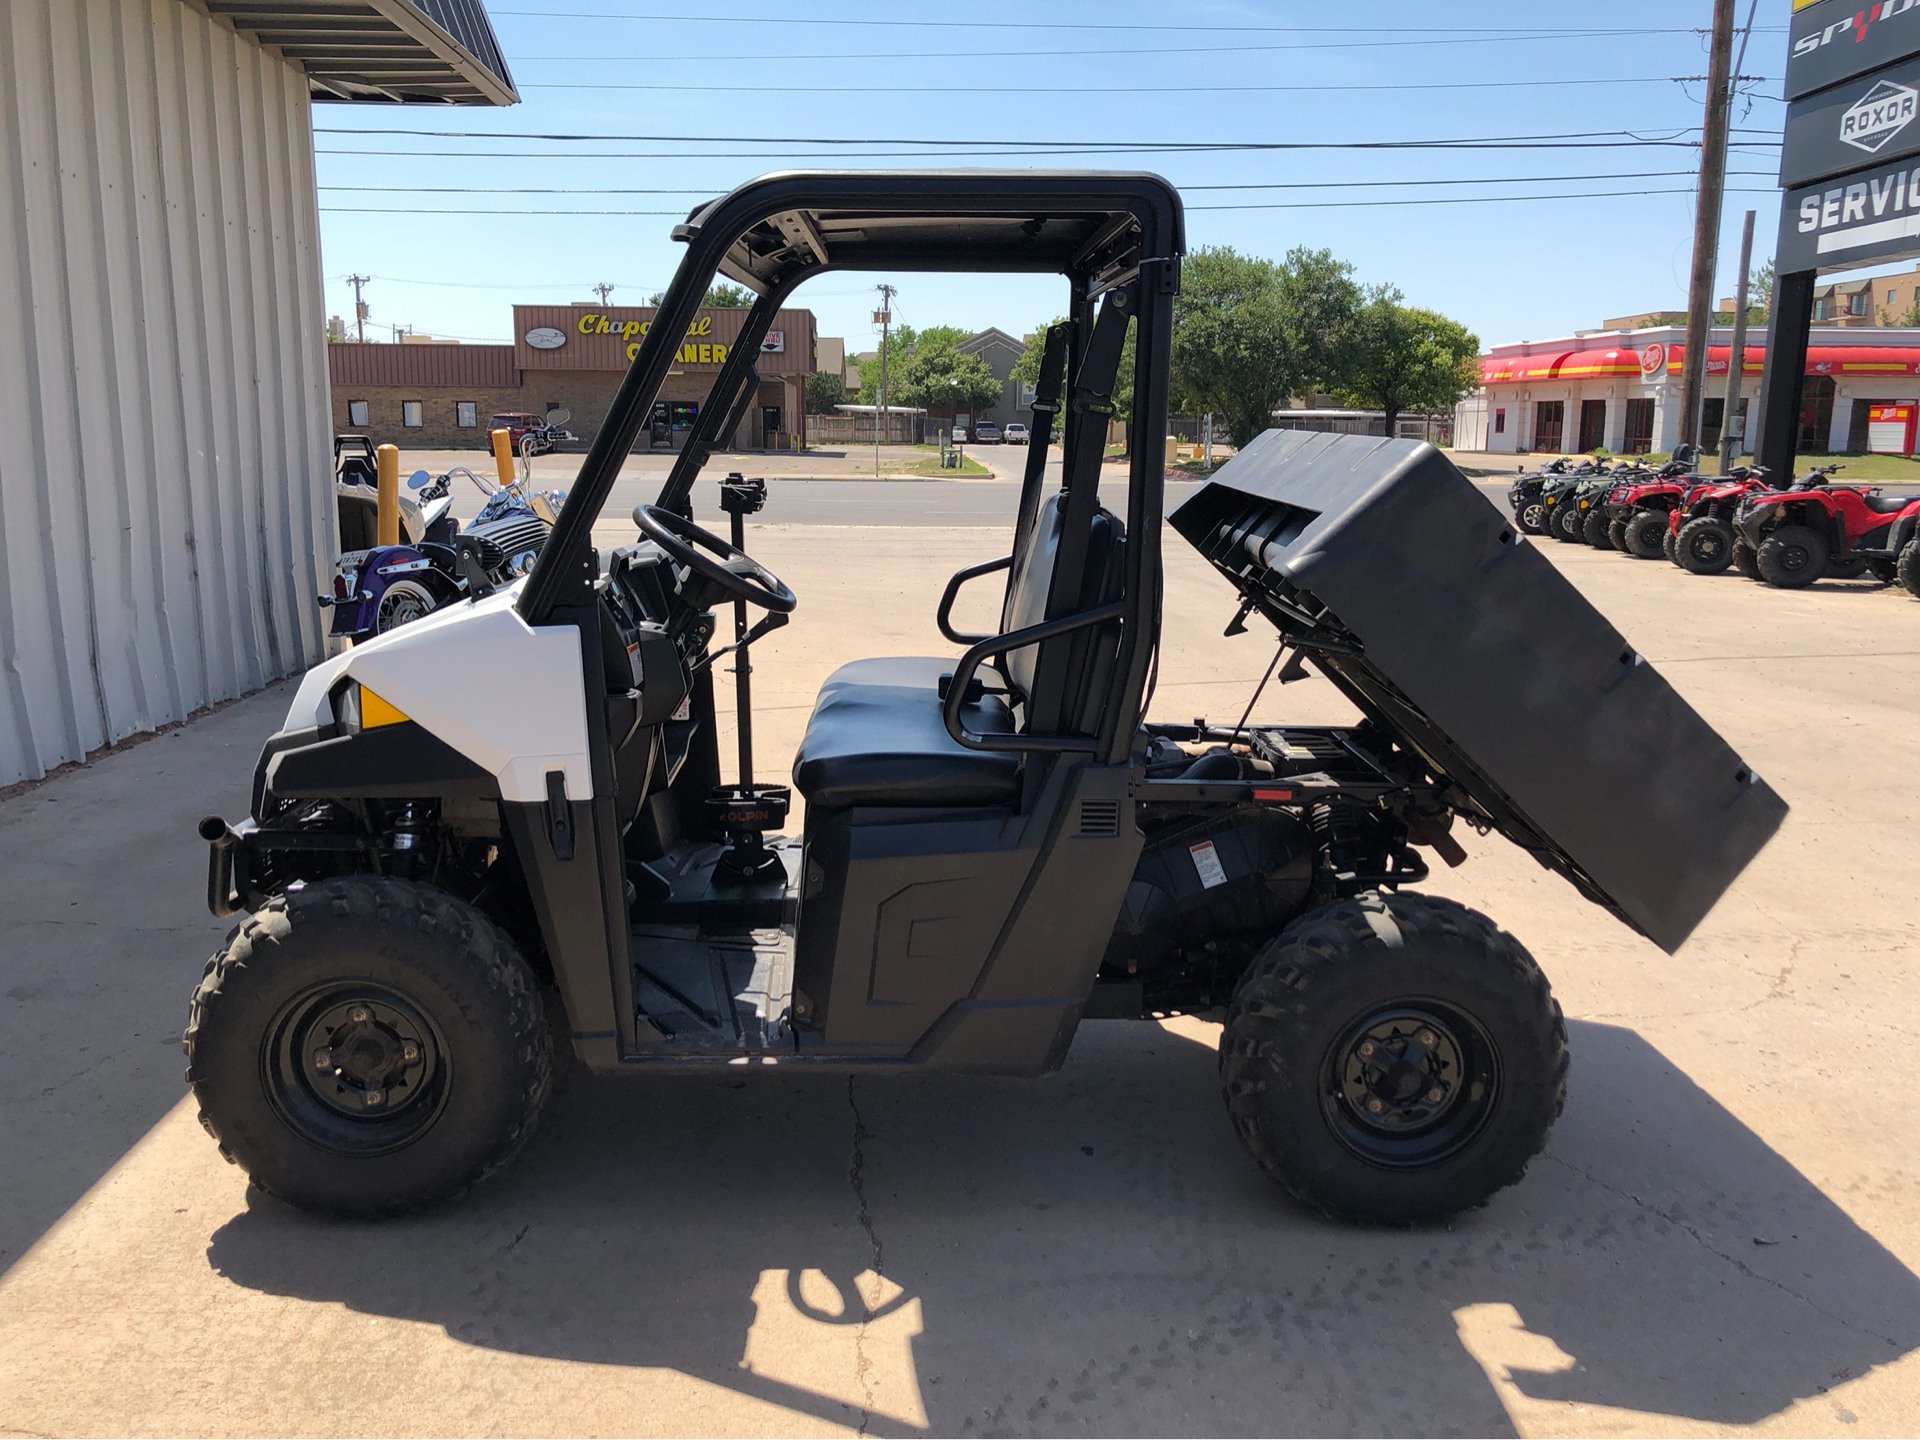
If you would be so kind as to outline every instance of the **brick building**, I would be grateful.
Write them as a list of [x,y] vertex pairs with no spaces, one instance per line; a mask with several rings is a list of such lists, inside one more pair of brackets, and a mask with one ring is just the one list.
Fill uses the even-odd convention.
[[[568,429],[589,442],[603,424],[616,389],[656,312],[653,308],[576,305],[514,305],[512,345],[424,344],[336,344],[328,347],[335,431],[362,433],[409,448],[486,449],[487,422],[495,413],[569,411]],[[811,311],[792,309],[778,312],[761,349],[758,391],[731,443],[737,448],[781,448],[805,441],[804,382],[815,367],[815,322]],[[679,348],[679,361],[662,390],[651,422],[634,448],[678,449],[746,317],[744,309],[701,309]]]

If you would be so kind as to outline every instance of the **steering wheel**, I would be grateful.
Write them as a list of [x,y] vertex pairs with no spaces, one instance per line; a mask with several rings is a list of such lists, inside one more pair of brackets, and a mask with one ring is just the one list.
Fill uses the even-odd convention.
[[661,548],[674,562],[702,576],[730,596],[776,613],[791,613],[797,606],[797,597],[778,577],[740,550],[673,511],[644,503],[633,510],[633,520],[643,535]]

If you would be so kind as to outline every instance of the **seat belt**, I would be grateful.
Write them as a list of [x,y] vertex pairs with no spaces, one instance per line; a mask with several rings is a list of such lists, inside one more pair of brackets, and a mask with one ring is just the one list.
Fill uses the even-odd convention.
[[[1099,474],[1106,442],[1107,424],[1113,413],[1112,394],[1133,306],[1131,290],[1112,291],[1104,301],[1073,382],[1069,408],[1068,443],[1063,443],[1063,509],[1060,541],[1049,586],[1046,620],[1064,618],[1087,607],[1085,568],[1093,517],[1098,507]],[[1029,698],[1028,732],[1050,733],[1060,728],[1065,705],[1065,691],[1075,655],[1084,654],[1094,637],[1092,631],[1042,643],[1035,670],[1035,695]]]
[[1032,407],[1032,423],[1011,552],[1013,557],[1001,619],[1002,633],[1011,626],[1011,610],[1022,562],[1030,546],[1044,486],[1044,472],[1051,445],[1053,423],[1060,410],[1071,324],[1066,320],[1047,328]]

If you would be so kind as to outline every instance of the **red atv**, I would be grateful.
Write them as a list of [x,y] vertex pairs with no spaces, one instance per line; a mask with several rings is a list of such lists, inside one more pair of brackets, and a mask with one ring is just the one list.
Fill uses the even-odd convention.
[[1869,487],[1831,487],[1809,476],[1813,483],[1776,493],[1750,495],[1742,501],[1733,527],[1737,538],[1753,548],[1759,577],[1775,588],[1801,588],[1824,576],[1853,578],[1870,572],[1883,581],[1899,580],[1920,596],[1920,496],[1885,496]]
[[1660,558],[1664,552],[1670,517],[1682,504],[1689,489],[1700,481],[1689,459],[1677,458],[1659,469],[1652,477],[1635,483],[1615,486],[1605,498],[1606,536],[1614,548],[1639,558]]
[[1668,516],[1667,555],[1674,563],[1694,574],[1714,576],[1732,567],[1749,578],[1759,578],[1753,549],[1735,535],[1734,520],[1746,496],[1820,484],[1841,468],[1838,464],[1811,471],[1805,478],[1792,482],[1774,480],[1760,466],[1737,470],[1724,477],[1697,480]]

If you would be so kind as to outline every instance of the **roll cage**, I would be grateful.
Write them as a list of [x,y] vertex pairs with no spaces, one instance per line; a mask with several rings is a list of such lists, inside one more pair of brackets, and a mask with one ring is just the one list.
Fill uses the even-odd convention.
[[[1078,383],[1100,344],[1100,304],[1135,323],[1134,422],[1142,436],[1165,432],[1171,323],[1184,239],[1182,207],[1171,184],[1149,172],[791,171],[760,178],[695,209],[673,235],[689,247],[591,445],[518,605],[527,624],[545,624],[560,608],[585,602],[599,572],[590,532],[674,362],[680,340],[717,275],[747,286],[757,297],[659,494],[658,505],[685,513],[693,484],[751,396],[759,347],[778,309],[802,282],[832,270],[1058,273],[1070,281],[1070,310],[1062,338],[1065,393],[1082,402],[1067,405],[1061,443],[1068,478],[1066,535],[1083,536],[1094,516],[1109,383],[1089,397]],[[1160,620],[1163,457],[1157,445],[1135,445],[1131,461],[1121,599],[1080,615],[1066,605],[1033,629],[980,642],[1002,650],[1118,619],[1121,636],[1098,737],[1072,743],[1110,763],[1124,762],[1137,736]],[[1036,435],[1023,487],[1019,519],[1028,522],[1038,503],[1046,445]],[[1085,545],[1069,542],[1056,558],[1057,596],[1076,596]],[[1044,732],[987,741],[954,728],[962,744],[1057,750],[1067,742]],[[975,665],[997,651],[976,646]]]

